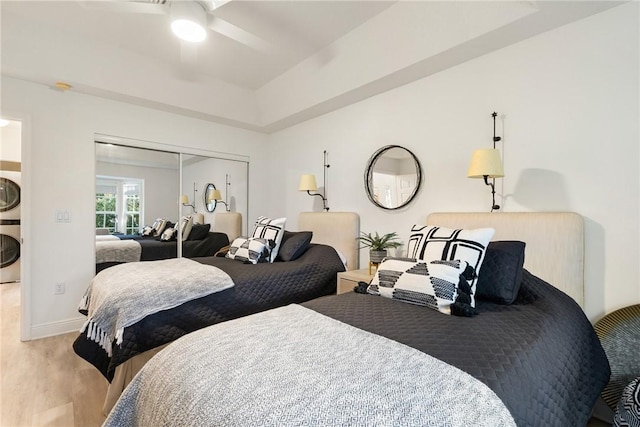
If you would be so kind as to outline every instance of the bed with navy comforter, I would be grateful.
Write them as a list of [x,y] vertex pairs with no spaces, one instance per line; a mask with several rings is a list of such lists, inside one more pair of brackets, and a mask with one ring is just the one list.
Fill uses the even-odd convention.
[[610,373],[607,359],[593,328],[580,307],[567,295],[525,270],[517,299],[510,306],[479,299],[476,307],[479,314],[473,317],[447,316],[433,310],[380,297],[352,293],[337,297],[329,297],[307,302],[303,306],[353,326],[396,341],[438,358],[470,374],[491,388],[504,403],[519,426],[585,426],[590,416],[591,410],[600,392],[608,381]]
[[[516,300],[509,305],[478,300],[476,317],[449,316],[427,308],[369,294],[350,293],[319,298],[300,305],[303,317],[291,317],[287,307],[232,321],[206,328],[174,342],[150,361],[127,388],[109,416],[106,426],[169,425],[178,420],[188,419],[189,425],[244,425],[253,421],[300,423],[306,425],[507,425],[530,426],[584,426],[589,418],[592,406],[610,376],[608,362],[592,327],[580,308],[570,297],[524,270],[521,286]],[[426,368],[419,354],[456,368],[456,376],[442,366]],[[459,380],[457,369],[471,376],[465,380]]]
[[137,355],[173,341],[182,336],[207,326],[292,303],[298,303],[336,292],[337,272],[344,271],[344,265],[340,257],[332,247],[319,244],[313,244],[297,259],[270,263],[248,264],[224,257],[212,257],[192,258],[197,262],[216,267],[227,273],[233,281],[234,286],[219,292],[186,302],[176,307],[147,316],[135,324],[125,328],[120,345],[113,342],[110,355],[96,341],[88,336],[89,330],[83,331],[74,342],[73,347],[78,355],[96,367],[108,380],[112,379],[117,366]]

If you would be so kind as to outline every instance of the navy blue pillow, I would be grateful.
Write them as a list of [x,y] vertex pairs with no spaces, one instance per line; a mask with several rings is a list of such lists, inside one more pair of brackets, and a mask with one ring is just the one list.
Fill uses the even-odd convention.
[[513,303],[518,295],[522,279],[522,275],[525,253],[525,243],[520,241],[492,241],[488,245],[483,262],[480,269],[476,290],[476,298],[487,300],[506,305]]
[[277,261],[292,261],[300,257],[309,247],[312,237],[312,232],[308,231],[294,232],[290,232],[285,230],[277,257]]
[[191,230],[187,239],[188,241],[197,240],[201,240],[205,238],[208,234],[210,230],[211,224],[193,224]]

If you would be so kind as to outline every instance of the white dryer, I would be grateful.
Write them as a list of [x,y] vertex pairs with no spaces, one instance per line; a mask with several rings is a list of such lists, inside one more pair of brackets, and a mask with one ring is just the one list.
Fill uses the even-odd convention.
[[20,281],[20,200],[21,196],[20,183],[20,172],[10,171],[0,171],[0,283]]
[[20,220],[10,220],[0,219],[0,283],[16,282],[20,280]]
[[21,193],[20,184],[21,172],[15,171],[0,170],[0,219],[20,219],[20,209]]

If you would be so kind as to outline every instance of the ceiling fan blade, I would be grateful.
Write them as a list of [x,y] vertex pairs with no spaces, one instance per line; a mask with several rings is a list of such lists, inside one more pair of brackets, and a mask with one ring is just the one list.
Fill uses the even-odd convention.
[[168,10],[167,6],[164,4],[143,2],[143,1],[128,0],[104,1],[81,0],[77,2],[83,7],[94,10],[114,12],[119,13],[130,13],[153,14],[167,14]]
[[258,51],[271,54],[276,52],[276,47],[270,43],[259,37],[241,28],[234,25],[227,21],[213,15],[209,15],[209,23],[208,28],[249,47]]
[[218,9],[231,1],[232,0],[215,0],[210,2],[211,6],[212,6],[211,9],[212,10]]

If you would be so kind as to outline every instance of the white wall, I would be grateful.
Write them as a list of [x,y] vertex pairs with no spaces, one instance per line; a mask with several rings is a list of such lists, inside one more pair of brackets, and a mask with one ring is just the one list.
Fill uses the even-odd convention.
[[[498,133],[504,140],[505,179],[498,180],[499,203],[505,211],[574,211],[583,215],[586,223],[586,314],[593,320],[616,308],[640,302],[639,272],[639,130],[638,3],[633,2],[571,24],[334,112],[271,135],[272,152],[277,152],[272,171],[272,198],[284,204],[291,229],[299,211],[319,210],[315,199],[296,189],[301,173],[315,173],[321,183],[323,149],[329,152],[328,197],[332,211],[354,211],[360,214],[362,231],[397,232],[406,240],[411,224],[424,223],[428,213],[438,211],[489,211],[491,199],[489,188],[480,180],[465,178],[472,150],[491,146],[493,110],[499,112]],[[402,211],[384,211],[371,205],[364,191],[364,169],[369,156],[382,145],[401,144],[415,153],[423,165],[425,180],[416,201]],[[361,252],[361,265],[367,261],[367,254]]]
[[[77,93],[54,90],[48,87],[3,76],[2,83],[2,113],[10,118],[22,118],[26,124],[23,152],[24,215],[23,219],[24,247],[29,249],[31,257],[23,260],[27,274],[22,276],[26,286],[30,286],[30,303],[26,309],[31,312],[30,318],[31,328],[26,335],[34,338],[74,330],[81,324],[82,318],[76,310],[78,303],[93,275],[95,267],[94,192],[95,179],[94,136],[97,133],[155,142],[155,147],[181,146],[250,156],[250,186],[259,186],[265,173],[266,135]],[[258,216],[251,211],[251,206],[265,206],[268,198],[260,192],[254,192],[250,201],[250,216]],[[55,209],[67,209],[71,215],[71,223],[54,223]],[[66,294],[53,296],[54,283],[66,283]]]

